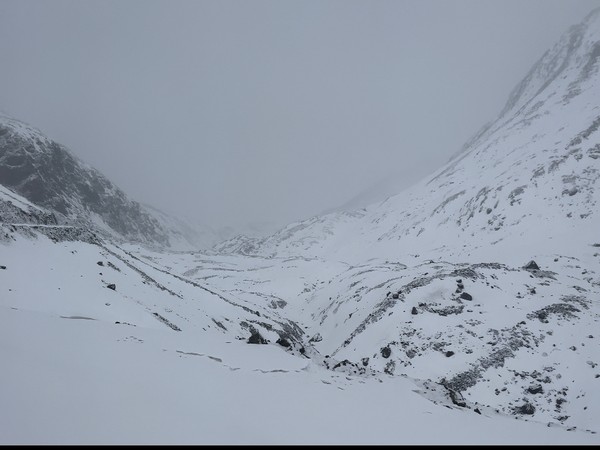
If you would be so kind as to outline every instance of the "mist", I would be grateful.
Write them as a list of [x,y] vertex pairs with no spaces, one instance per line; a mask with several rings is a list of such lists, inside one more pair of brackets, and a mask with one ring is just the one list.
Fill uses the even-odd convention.
[[[387,179],[398,191],[441,166],[469,137],[501,110],[511,90],[560,35],[600,3],[592,0],[490,1],[147,1],[61,1],[0,0],[0,111],[37,127],[103,173],[136,200],[207,224],[243,227],[250,223],[286,224],[336,207]],[[394,193],[381,190],[380,197]]]

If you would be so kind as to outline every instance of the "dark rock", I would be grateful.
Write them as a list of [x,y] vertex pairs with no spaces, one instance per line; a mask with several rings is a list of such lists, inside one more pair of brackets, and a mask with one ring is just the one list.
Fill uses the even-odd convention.
[[475,407],[474,412],[481,415],[482,414],[480,410],[477,408],[476,409]]
[[387,359],[388,358],[391,356],[391,350],[389,346],[387,346],[380,349],[382,357]]
[[107,287],[108,288],[114,291],[116,290],[116,284],[108,284]]
[[447,351],[445,354],[446,357],[450,357],[454,355],[456,353],[452,351]]
[[323,339],[319,332],[314,335],[314,336],[309,339],[309,342],[321,342]]
[[350,361],[346,359],[342,361],[333,366],[332,370],[333,369],[334,370],[341,367],[349,366],[353,368],[356,368],[356,364],[355,364]]
[[418,313],[418,311],[416,307],[413,307],[411,311],[412,316],[413,315],[417,315]]
[[394,293],[393,295],[392,293],[392,297],[393,299],[397,299],[399,298],[399,294],[398,293]]
[[516,408],[515,411],[520,414],[527,415],[533,415],[535,412],[535,407],[531,404],[526,402],[522,405]]
[[461,292],[460,298],[466,300],[470,301],[474,298],[471,295],[465,292],[463,292],[462,294]]
[[562,318],[567,319],[577,318],[578,317],[574,314],[581,311],[571,304],[563,303],[558,303],[549,305],[539,310],[532,312],[526,316],[531,319],[536,318],[544,323],[549,323],[548,318],[551,314],[555,314]]
[[543,389],[542,385],[538,384],[539,385],[533,385],[528,387],[527,390],[530,394],[540,394],[544,392]]
[[6,270],[7,267],[3,265],[0,265],[0,270]]
[[301,347],[299,350],[300,353],[304,355],[306,351],[304,347]]
[[98,261],[97,264],[97,265],[102,266],[104,266],[104,263],[102,261]]
[[287,348],[291,347],[291,344],[287,339],[283,338],[280,337],[276,342],[280,345]]
[[267,344],[268,342],[267,340],[262,337],[258,331],[254,331],[248,339],[247,342],[249,344]]
[[456,282],[458,284],[462,284],[462,279],[457,279]]
[[463,397],[460,393],[453,390],[449,389],[449,395],[451,400],[454,405],[461,407],[466,407],[466,403]]
[[389,374],[387,375],[392,375],[394,374],[395,366],[395,361],[391,360],[389,360],[384,369],[384,373]]
[[369,362],[369,358],[367,357],[364,358],[363,357],[361,361],[363,365],[363,366],[367,366]]
[[524,269],[527,270],[531,271],[534,270],[540,270],[539,266],[538,265],[535,261],[531,260],[524,266]]

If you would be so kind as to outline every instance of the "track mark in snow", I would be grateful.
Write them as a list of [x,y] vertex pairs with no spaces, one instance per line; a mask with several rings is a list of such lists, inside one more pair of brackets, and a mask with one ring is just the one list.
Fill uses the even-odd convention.
[[85,320],[90,320],[94,321],[98,319],[82,316],[60,316],[60,318],[66,319]]
[[214,361],[221,363],[223,362],[221,358],[216,357],[199,353],[193,352],[186,352],[178,350],[176,350],[177,353],[185,355],[198,356],[202,357],[206,357]]

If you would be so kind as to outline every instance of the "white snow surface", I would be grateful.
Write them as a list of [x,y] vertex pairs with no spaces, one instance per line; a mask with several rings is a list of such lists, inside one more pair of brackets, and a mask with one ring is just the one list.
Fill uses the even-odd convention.
[[[163,273],[130,256],[122,260],[112,255],[127,255],[122,249],[80,242],[53,242],[44,236],[35,239],[18,237],[9,244],[0,244],[0,260],[11,262],[0,274],[0,352],[4,364],[0,376],[0,440],[3,444],[162,443],[267,444],[292,443],[367,444],[588,443],[600,443],[597,435],[576,430],[567,432],[565,426],[520,420],[481,406],[482,415],[450,404],[443,396],[427,398],[422,383],[410,377],[380,373],[364,375],[327,370],[317,359],[291,353],[278,345],[251,345],[235,338],[243,331],[232,326],[226,333],[208,319],[206,314],[235,318],[235,307]],[[246,264],[246,270],[239,272],[238,283],[242,283],[251,267],[261,273],[255,280],[282,273],[297,281],[310,271],[310,261],[270,261],[254,258],[218,257],[184,254],[146,254],[145,259],[155,266],[159,257],[170,264],[174,274],[192,258],[202,259],[205,274],[222,271],[222,277],[235,266]],[[124,261],[144,270],[165,286],[183,295],[183,299],[157,288]],[[291,293],[301,287],[284,279],[269,283]],[[182,329],[176,332],[152,315],[157,312]],[[294,277],[285,265],[298,267]],[[117,284],[114,291],[105,287],[109,281]],[[324,264],[333,273],[341,268]]]
[[293,224],[266,239],[239,236],[204,252],[176,252],[102,239],[92,230],[57,223],[51,214],[2,187],[0,193],[0,444],[600,444],[600,244],[597,183],[600,171],[600,84],[598,80],[600,49],[600,11],[595,11],[580,25],[573,28],[536,65],[516,89],[497,120],[483,128],[445,167],[405,192],[361,210],[334,213]]

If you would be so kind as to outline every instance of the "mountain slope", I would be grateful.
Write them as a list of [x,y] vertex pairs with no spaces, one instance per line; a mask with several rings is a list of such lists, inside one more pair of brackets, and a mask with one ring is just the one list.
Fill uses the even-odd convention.
[[195,227],[153,208],[144,206],[128,198],[126,194],[103,175],[74,156],[65,147],[46,137],[41,132],[22,122],[5,116],[0,116],[0,184],[29,200],[33,204],[52,212],[58,222],[88,227],[113,238],[180,249],[196,249],[210,246],[218,239],[215,232],[199,226]]
[[582,245],[589,243],[595,229],[599,228],[597,183],[600,171],[600,81],[598,76],[600,49],[600,12],[596,9],[580,24],[570,29],[555,46],[542,57],[513,92],[500,116],[481,130],[447,165],[425,180],[400,194],[358,212],[351,219],[348,213],[335,213],[290,225],[274,235],[255,244],[252,254],[272,255],[301,254],[359,261],[372,257],[394,258],[406,254],[431,254],[437,257],[456,258],[486,254],[490,248],[506,257],[516,256],[515,263],[540,246],[563,245],[574,238]]
[[[498,118],[481,129],[445,166],[405,192],[356,212],[337,212],[290,225],[264,240],[236,238],[217,247],[222,251],[269,261],[273,271],[278,265],[294,272],[304,283],[293,293],[278,285],[282,275],[257,268],[252,283],[237,277],[217,277],[216,271],[198,268],[195,277],[210,276],[211,283],[224,287],[233,283],[239,290],[280,297],[288,303],[287,314],[304,327],[316,351],[321,353],[329,367],[349,373],[381,372],[421,379],[421,393],[435,400],[448,395],[454,404],[481,411],[485,408],[550,424],[562,424],[570,429],[597,430],[600,347],[596,344],[600,310],[600,221],[598,181],[600,169],[600,9],[565,34],[557,44],[540,59],[513,92]],[[300,258],[315,269],[308,277]]]
[[[87,176],[79,164],[68,191],[57,185],[46,209],[0,185],[0,355],[8,368],[0,372],[0,441],[7,443],[406,443],[599,443],[600,347],[597,343],[600,318],[600,225],[597,211],[600,137],[600,88],[597,57],[600,38],[600,11],[572,29],[539,61],[513,93],[497,120],[484,127],[445,167],[407,191],[366,209],[325,215],[292,225],[265,239],[237,237],[215,247],[219,252],[175,252],[112,241],[109,233],[97,236],[93,213],[81,201]],[[29,156],[38,151],[51,161],[51,143],[35,147],[35,133],[17,122],[2,133],[10,137],[3,163],[16,178],[9,184],[32,196],[44,173]],[[165,227],[182,227],[174,219],[156,212]],[[65,215],[56,209],[63,195]],[[138,239],[139,229],[132,229],[131,239]],[[19,144],[34,146],[23,153]],[[142,233],[139,241],[155,239]]]

